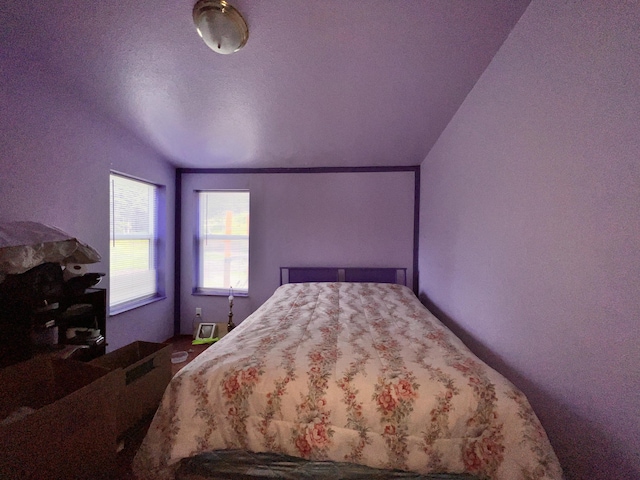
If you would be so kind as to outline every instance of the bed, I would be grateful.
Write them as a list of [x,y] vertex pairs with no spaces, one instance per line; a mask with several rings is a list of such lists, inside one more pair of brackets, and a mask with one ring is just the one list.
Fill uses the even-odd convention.
[[345,268],[334,277],[317,269],[288,269],[287,276],[273,296],[222,340],[181,370],[171,381],[133,464],[139,479],[272,478],[338,478],[491,479],[495,480],[562,479],[561,469],[544,430],[524,395],[503,377],[480,361],[441,323],[420,302],[405,284],[407,271],[395,269],[359,269],[355,276]]

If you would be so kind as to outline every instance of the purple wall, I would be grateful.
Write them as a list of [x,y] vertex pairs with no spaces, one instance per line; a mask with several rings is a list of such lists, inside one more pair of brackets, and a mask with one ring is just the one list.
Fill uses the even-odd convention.
[[408,284],[411,288],[413,252],[414,172],[359,172],[355,173],[282,173],[230,174],[185,174],[183,185],[183,214],[182,246],[181,317],[182,333],[189,333],[196,307],[202,307],[206,321],[226,321],[228,306],[224,297],[192,296],[194,265],[193,239],[196,205],[194,190],[215,189],[249,189],[251,194],[250,247],[250,294],[248,298],[237,298],[234,304],[234,318],[238,324],[266,300],[279,285],[279,266],[336,266],[407,267]]
[[525,391],[542,421],[570,479],[607,479],[640,478],[640,144],[640,10],[636,2],[558,2],[554,0],[534,0],[422,165],[420,256],[420,287],[424,300],[435,308],[475,351]]
[[[91,271],[108,272],[109,242],[109,170],[113,169],[168,186],[168,198],[173,199],[174,169],[138,140],[109,119],[82,102],[74,92],[69,92],[53,82],[41,65],[29,62],[20,55],[14,57],[6,50],[0,54],[0,70],[4,74],[0,91],[0,132],[0,221],[15,220],[31,220],[57,226],[97,249],[104,261],[91,267]],[[108,349],[113,350],[136,340],[162,341],[173,335],[173,274],[166,277],[168,299],[110,318],[107,324]],[[169,235],[167,245],[168,265],[173,267],[173,236]],[[169,232],[173,231],[173,202],[168,203]],[[108,275],[98,286],[108,288]]]

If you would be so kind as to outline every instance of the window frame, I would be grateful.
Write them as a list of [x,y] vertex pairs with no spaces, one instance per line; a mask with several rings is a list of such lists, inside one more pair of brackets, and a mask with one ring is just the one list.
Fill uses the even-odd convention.
[[[196,207],[195,210],[194,249],[195,253],[194,258],[194,286],[192,290],[192,295],[213,296],[228,296],[231,292],[230,287],[210,288],[201,287],[203,266],[201,266],[202,256],[200,229],[201,225],[201,194],[212,193],[246,193],[248,196],[248,211],[250,216],[251,199],[250,190],[245,188],[233,189],[218,188],[206,189],[202,189],[194,190],[195,202]],[[249,281],[250,263],[249,259],[250,255],[250,219],[247,235],[227,234],[208,234],[207,238],[215,240],[227,239],[231,240],[238,239],[247,239],[247,267],[246,271],[247,279],[247,288],[246,290],[233,287],[233,296],[242,297],[248,297],[250,285]]]
[[[110,193],[109,205],[110,209],[109,244],[110,255],[109,260],[109,286],[108,313],[112,316],[162,300],[166,298],[166,294],[164,277],[166,258],[165,250],[166,228],[166,186],[144,179],[116,171],[111,170],[109,175]],[[123,238],[130,239],[147,239],[153,244],[153,250],[151,259],[155,268],[155,292],[112,305],[111,296],[113,278],[111,270],[112,261],[111,252],[111,245],[114,240]],[[145,235],[133,234],[122,236],[117,236],[112,224],[114,211],[114,197],[112,189],[114,176],[153,187],[155,202],[155,212],[150,212],[150,216],[154,223],[154,238]]]

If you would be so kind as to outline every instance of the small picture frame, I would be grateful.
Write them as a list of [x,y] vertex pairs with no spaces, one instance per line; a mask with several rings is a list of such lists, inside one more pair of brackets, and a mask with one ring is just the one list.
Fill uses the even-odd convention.
[[197,332],[195,340],[198,341],[211,341],[215,338],[217,333],[216,328],[216,323],[200,323],[198,326]]

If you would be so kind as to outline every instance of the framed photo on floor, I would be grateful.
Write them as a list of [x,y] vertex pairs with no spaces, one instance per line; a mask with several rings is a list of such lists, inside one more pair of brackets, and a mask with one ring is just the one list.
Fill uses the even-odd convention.
[[198,327],[195,340],[203,342],[212,341],[216,338],[217,332],[216,323],[199,323]]

